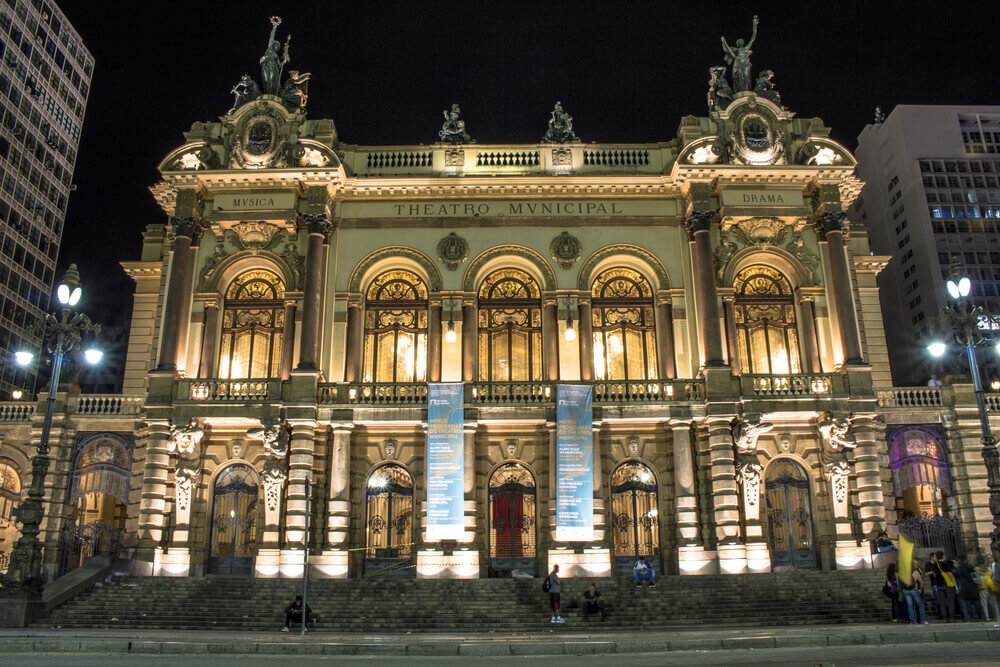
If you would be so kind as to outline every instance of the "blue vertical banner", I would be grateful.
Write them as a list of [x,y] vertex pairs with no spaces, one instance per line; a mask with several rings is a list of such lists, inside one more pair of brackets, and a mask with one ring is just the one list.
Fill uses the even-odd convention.
[[591,541],[593,537],[593,474],[594,468],[592,422],[592,385],[567,385],[559,384],[557,388],[556,469],[557,483],[556,541]]
[[464,530],[464,392],[462,383],[430,383],[428,387],[428,420],[426,466],[427,496],[427,541],[461,540]]

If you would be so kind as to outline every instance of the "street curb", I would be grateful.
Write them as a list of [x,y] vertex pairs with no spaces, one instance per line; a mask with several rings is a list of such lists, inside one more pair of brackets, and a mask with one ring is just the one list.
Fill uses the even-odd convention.
[[619,640],[571,638],[512,640],[506,639],[387,642],[327,642],[312,638],[302,641],[290,637],[283,641],[212,641],[132,640],[124,638],[97,638],[9,637],[0,639],[0,654],[51,653],[155,654],[168,655],[279,655],[434,656],[494,656],[620,654],[693,651],[730,651],[734,650],[887,645],[922,643],[959,643],[1000,641],[1000,629],[970,628],[957,630],[921,632],[886,631],[877,632],[816,633],[784,636],[662,639],[625,637]]

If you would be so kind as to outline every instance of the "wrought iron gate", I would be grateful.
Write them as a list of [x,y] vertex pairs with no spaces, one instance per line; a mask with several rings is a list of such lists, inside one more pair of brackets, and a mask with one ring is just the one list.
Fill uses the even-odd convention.
[[897,524],[898,531],[912,541],[917,547],[936,548],[944,551],[947,558],[952,559],[964,552],[960,529],[960,521],[956,518],[937,515],[922,514],[917,516],[911,516],[899,520]]
[[219,574],[248,576],[252,574],[256,550],[256,528],[258,487],[256,474],[252,468],[245,464],[232,464],[216,478],[213,494],[212,534],[208,567],[208,574]]
[[58,577],[80,566],[85,558],[94,557],[107,557],[114,561],[119,555],[126,529],[120,527],[101,523],[90,523],[81,525],[72,526],[63,530],[60,536],[60,553]]
[[777,459],[768,467],[765,484],[765,497],[768,527],[769,546],[772,568],[789,566],[804,569],[817,568],[817,560],[813,537],[809,483],[806,473],[799,464],[789,459]]
[[616,569],[623,570],[630,569],[636,560],[647,557],[658,570],[660,550],[658,530],[658,490],[654,475],[648,467],[637,461],[625,462],[614,471],[611,481],[612,503],[612,523]]
[[413,558],[412,530],[413,514],[413,485],[411,476],[401,466],[390,464],[378,468],[372,472],[367,485],[367,510],[365,568],[366,575],[379,574],[398,576],[413,576],[413,569],[408,567]]
[[523,466],[515,462],[499,467],[490,478],[489,491],[490,531],[490,576],[509,576],[512,570],[518,570],[535,575],[536,565],[535,507],[536,490],[532,474]]

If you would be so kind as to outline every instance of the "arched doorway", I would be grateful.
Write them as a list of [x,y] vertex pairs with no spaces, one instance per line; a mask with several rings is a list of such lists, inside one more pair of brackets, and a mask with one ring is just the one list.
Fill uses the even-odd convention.
[[514,569],[535,575],[536,563],[535,507],[536,489],[533,476],[527,468],[517,463],[508,463],[497,468],[491,476],[489,483],[489,514],[490,560],[489,575],[495,577],[509,576]]
[[73,466],[67,502],[72,509],[60,535],[59,575],[82,565],[88,557],[117,557],[124,535],[131,473],[132,445],[131,434],[83,432],[78,434],[74,445]]
[[631,569],[635,562],[641,558],[648,558],[657,569],[661,568],[658,522],[658,492],[656,478],[649,467],[639,461],[627,461],[616,468],[611,478],[612,508],[612,528],[616,569],[621,570]]
[[0,573],[5,572],[7,568],[11,551],[14,543],[18,538],[18,531],[14,514],[20,502],[22,483],[20,470],[16,463],[10,459],[2,458],[0,462]]
[[396,464],[386,464],[371,472],[366,488],[366,532],[365,573],[398,576],[413,576],[413,568],[406,567],[412,559],[414,551],[412,542],[413,514],[413,486],[412,477],[403,467]]
[[772,568],[787,567],[806,569],[818,567],[813,535],[809,481],[806,471],[794,460],[779,457],[768,466],[765,481],[765,505],[767,514],[769,546]]
[[252,575],[256,549],[256,525],[258,509],[258,479],[253,467],[243,463],[235,463],[227,467],[215,478],[213,493],[210,550],[208,562],[208,574],[240,575],[247,576]]

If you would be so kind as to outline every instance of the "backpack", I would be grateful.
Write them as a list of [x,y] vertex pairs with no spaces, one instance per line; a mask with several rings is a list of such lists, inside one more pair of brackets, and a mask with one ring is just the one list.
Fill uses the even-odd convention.
[[549,577],[547,576],[543,582],[542,587],[542,591],[545,592],[549,592],[551,588],[551,581]]

